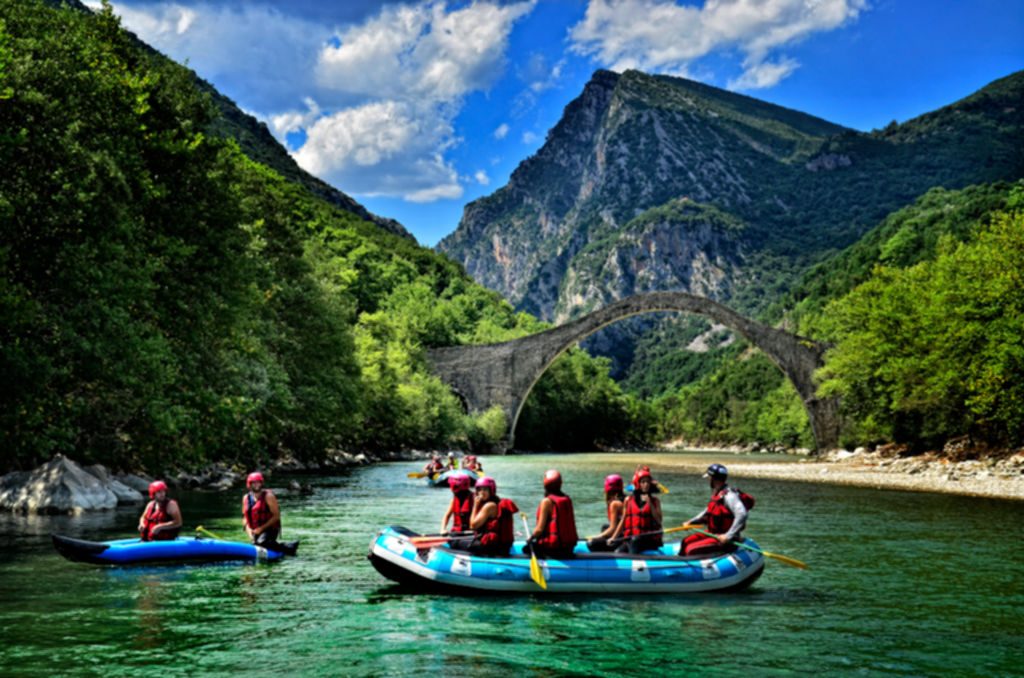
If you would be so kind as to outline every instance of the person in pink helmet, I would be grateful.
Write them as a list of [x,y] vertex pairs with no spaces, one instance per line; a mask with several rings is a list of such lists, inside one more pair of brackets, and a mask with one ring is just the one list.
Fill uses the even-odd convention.
[[614,534],[615,530],[622,518],[625,498],[624,481],[620,474],[611,474],[604,479],[604,493],[606,505],[606,513],[608,521],[602,528],[603,532],[587,541],[588,549],[593,552],[611,551],[612,547],[608,543],[608,539]]
[[476,495],[475,504],[470,524],[475,533],[472,539],[451,542],[453,547],[464,549],[476,554],[491,556],[507,556],[514,541],[514,515],[519,509],[510,499],[498,497],[495,479],[485,476],[478,479],[475,488]]
[[149,495],[151,500],[146,506],[139,520],[138,529],[142,541],[172,540],[178,537],[182,524],[182,516],[177,502],[167,497],[168,488],[165,482],[161,480],[156,480],[149,485]]
[[448,483],[453,495],[448,508],[442,519],[441,528],[441,534],[448,534],[448,524],[451,519],[451,533],[470,532],[470,524],[475,502],[473,494],[470,488],[471,482],[468,475],[460,473],[449,476]]
[[259,472],[252,472],[247,477],[247,493],[243,496],[242,507],[244,525],[247,533],[256,545],[268,547],[272,544],[276,544],[281,528],[280,510],[277,499],[272,491],[264,487],[264,476]]

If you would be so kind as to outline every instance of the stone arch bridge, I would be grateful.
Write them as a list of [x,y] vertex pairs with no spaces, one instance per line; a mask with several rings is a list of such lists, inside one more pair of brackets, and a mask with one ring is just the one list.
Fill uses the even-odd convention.
[[526,337],[496,344],[455,346],[428,349],[427,358],[433,372],[450,386],[465,402],[470,412],[480,412],[498,404],[503,410],[510,425],[504,445],[513,446],[516,425],[526,398],[540,377],[561,353],[607,325],[635,315],[654,312],[677,311],[704,315],[740,334],[765,353],[794,384],[808,414],[818,450],[837,446],[839,425],[837,400],[829,398],[817,398],[812,372],[822,365],[822,356],[826,347],[820,343],[753,321],[712,300],[682,292],[655,292],[628,297],[566,324]]

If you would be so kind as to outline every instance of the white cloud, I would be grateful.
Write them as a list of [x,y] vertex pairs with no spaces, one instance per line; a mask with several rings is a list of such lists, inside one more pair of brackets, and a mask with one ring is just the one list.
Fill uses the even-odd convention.
[[531,131],[525,131],[522,135],[522,143],[529,145],[536,143],[540,138],[538,135]]
[[383,98],[412,98],[451,102],[469,92],[488,88],[504,68],[509,35],[514,22],[529,13],[535,4],[531,1],[501,5],[490,2],[475,2],[463,8],[449,11],[445,2],[431,2],[415,6],[385,7],[378,16],[361,25],[342,30],[337,36],[340,46],[327,45],[321,51],[317,69],[318,82],[325,88]]
[[462,192],[457,173],[437,149],[446,149],[453,135],[450,121],[435,115],[432,107],[424,110],[404,102],[384,101],[350,108],[322,117],[306,130],[307,142],[294,154],[298,163],[308,171],[357,194],[399,196],[417,202],[425,202],[433,199],[459,197]]
[[283,141],[289,132],[306,131],[306,142],[293,154],[301,166],[347,192],[363,195],[399,196],[417,202],[462,196],[460,177],[444,154],[458,142],[453,126],[467,93],[488,89],[505,70],[510,33],[515,23],[533,10],[536,0],[476,0],[470,3],[429,0],[385,5],[360,23],[337,27],[292,16],[263,3],[218,4],[212,0],[156,5],[127,0],[114,6],[127,28],[180,62],[190,58],[190,65],[247,108],[261,111],[273,132]]
[[792,58],[783,58],[776,62],[765,61],[747,65],[746,69],[740,76],[729,81],[728,88],[733,89],[760,89],[772,87],[790,74],[798,67],[798,63]]
[[702,6],[682,6],[671,0],[590,0],[584,18],[569,31],[573,51],[590,56],[603,65],[619,71],[631,68],[684,75],[692,62],[714,51],[739,49],[744,55],[744,72],[729,85],[745,89],[772,86],[798,67],[796,60],[784,57],[773,62],[768,57],[772,50],[802,39],[815,32],[831,30],[857,18],[867,7],[867,0],[706,0]]
[[474,174],[474,178],[478,184],[485,186],[489,185],[490,179],[484,170],[479,170]]
[[508,124],[502,123],[497,127],[493,133],[494,138],[499,140],[503,139],[509,134],[510,128]]

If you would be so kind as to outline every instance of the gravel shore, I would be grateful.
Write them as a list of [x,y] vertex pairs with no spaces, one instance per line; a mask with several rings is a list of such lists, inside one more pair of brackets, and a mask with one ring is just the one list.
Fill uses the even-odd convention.
[[[727,464],[733,478],[751,477],[905,490],[948,493],[1019,500],[1024,500],[1024,450],[1002,460],[971,460],[958,462],[926,455],[905,458],[888,456],[875,452],[838,450],[824,455],[819,459],[805,458],[793,463],[761,462],[750,459],[729,459],[726,453],[722,461]],[[662,461],[667,465],[697,469],[693,463],[666,456]]]

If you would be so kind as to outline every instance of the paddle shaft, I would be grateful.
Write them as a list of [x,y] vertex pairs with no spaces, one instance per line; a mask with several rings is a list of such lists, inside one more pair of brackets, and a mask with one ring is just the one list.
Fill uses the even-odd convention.
[[[766,557],[771,558],[800,569],[808,569],[807,564],[796,559],[786,556],[759,549],[748,545],[741,541],[732,541],[737,546],[760,554]],[[699,529],[695,529],[695,531],[708,537],[717,538],[717,536]]]

